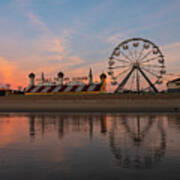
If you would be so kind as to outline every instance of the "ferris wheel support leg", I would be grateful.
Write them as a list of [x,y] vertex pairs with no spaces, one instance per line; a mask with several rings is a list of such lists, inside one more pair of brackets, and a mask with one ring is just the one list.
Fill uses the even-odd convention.
[[138,95],[140,91],[140,83],[139,85],[140,81],[139,83],[139,77],[138,68],[136,68],[136,77],[137,89]]
[[125,85],[133,72],[135,69],[134,65],[131,70],[123,80],[119,85],[117,89],[116,88],[115,93],[118,93],[120,89],[122,89]]
[[138,68],[141,73],[145,79],[149,84],[154,91],[154,92],[158,93],[158,91],[154,84],[153,84],[142,70],[140,67]]

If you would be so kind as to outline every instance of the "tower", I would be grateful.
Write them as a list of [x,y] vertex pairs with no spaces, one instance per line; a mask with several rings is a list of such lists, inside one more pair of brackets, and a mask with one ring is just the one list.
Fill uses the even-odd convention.
[[102,85],[101,90],[102,92],[106,92],[106,79],[107,77],[105,73],[103,73],[100,75],[101,85]]
[[44,83],[45,81],[44,72],[42,72],[41,77],[41,82]]
[[35,73],[34,75],[34,73],[30,73],[29,76],[30,80],[29,85],[34,86]]
[[93,80],[92,69],[90,67],[89,74],[89,84],[93,84]]
[[64,75],[63,72],[59,72],[58,75],[59,85],[63,85],[63,79]]

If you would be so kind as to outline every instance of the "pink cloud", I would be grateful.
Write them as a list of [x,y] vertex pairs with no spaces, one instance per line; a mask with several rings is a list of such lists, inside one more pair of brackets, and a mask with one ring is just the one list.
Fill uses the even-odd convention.
[[25,85],[24,73],[25,74],[26,73],[19,69],[19,68],[16,63],[9,62],[9,61],[2,57],[0,57],[0,65],[1,63],[0,70],[0,83],[3,84],[10,84],[12,88],[18,88],[16,87]]
[[180,77],[180,42],[176,42],[168,45],[163,46],[162,48],[162,52],[165,56],[166,65],[167,69],[166,81],[169,81],[167,80],[172,79],[179,75]]
[[27,16],[32,24],[34,25],[41,30],[45,31],[49,31],[48,30],[44,22],[40,20],[40,18],[38,16],[31,12],[30,11],[27,15]]
[[127,35],[123,33],[117,33],[112,35],[107,38],[107,42],[113,44],[114,46],[118,45],[121,41],[127,37]]
[[50,49],[48,50],[52,52],[63,53],[64,51],[64,47],[60,39],[53,39],[51,43],[51,46],[49,47]]

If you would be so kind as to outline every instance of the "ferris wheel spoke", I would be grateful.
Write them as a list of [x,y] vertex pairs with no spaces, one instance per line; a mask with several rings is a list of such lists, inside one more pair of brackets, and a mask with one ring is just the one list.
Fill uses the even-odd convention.
[[130,66],[127,65],[125,66],[121,66],[109,67],[110,71],[112,69],[125,68]]
[[150,74],[158,78],[159,78],[159,75],[143,67],[141,68]]
[[135,69],[135,67],[132,67],[132,69],[130,71],[122,81],[119,85],[115,92],[119,92],[119,90],[123,88],[129,79],[131,75]]
[[125,52],[120,51],[121,54],[127,59],[132,62],[134,61],[129,57],[129,56],[124,53]]
[[146,91],[146,90],[150,89],[149,85],[147,88],[146,86],[143,90],[142,88],[142,91]]
[[135,73],[133,71],[132,79],[130,87],[131,90],[133,90],[133,86],[135,78]]
[[158,72],[156,72],[152,69],[141,68],[144,70],[148,73],[157,78],[161,77],[160,76],[159,74],[158,76]]
[[144,78],[149,84],[150,86],[154,91],[155,92],[157,93],[158,91],[155,86],[150,80],[147,75],[143,72],[141,68],[139,68],[139,70]]
[[140,59],[142,55],[144,50],[144,45],[140,52],[138,58],[139,59]]
[[156,68],[164,68],[164,66],[160,65],[155,65],[157,64],[152,65],[150,64],[146,64],[145,66],[145,64],[141,67],[145,67]]
[[129,69],[126,69],[123,71],[119,73],[118,74],[116,77],[117,79],[117,77],[122,75],[129,71],[131,67],[127,68]]
[[123,59],[120,59],[113,57],[113,59],[117,60],[117,61],[126,63],[130,63],[131,62]]
[[134,56],[137,61],[137,50],[135,48],[134,55]]
[[153,51],[152,49],[151,51],[147,52],[143,57],[139,59],[139,63],[141,61],[150,55]]
[[134,59],[132,51],[129,49],[128,50],[128,51],[132,59]]
[[153,58],[152,58],[144,60],[145,61],[141,61],[141,63],[144,63],[156,60],[157,59],[162,56],[158,56]]
[[140,70],[136,69],[136,87],[138,94],[140,90],[140,79],[139,72],[138,71]]
[[160,72],[160,68],[150,67],[140,66],[143,67],[148,70],[150,71],[158,74]]

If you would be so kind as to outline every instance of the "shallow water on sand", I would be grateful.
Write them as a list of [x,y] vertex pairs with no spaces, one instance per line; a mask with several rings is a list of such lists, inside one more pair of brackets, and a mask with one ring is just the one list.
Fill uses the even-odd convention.
[[0,178],[3,180],[29,180],[33,179],[41,180],[68,179],[72,180],[76,179],[79,180],[84,179],[91,180],[96,179],[100,180],[113,179],[146,179],[171,180],[176,179],[180,179],[180,115],[175,115],[129,114],[46,114],[30,114],[0,114]]

